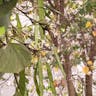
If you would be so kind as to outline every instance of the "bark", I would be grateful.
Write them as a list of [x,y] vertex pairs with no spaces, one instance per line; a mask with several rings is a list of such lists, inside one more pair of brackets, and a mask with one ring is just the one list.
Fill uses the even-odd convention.
[[[64,15],[64,0],[60,0],[60,8],[59,8],[62,15]],[[65,19],[63,18],[65,17],[60,15],[60,21],[61,25],[64,24]]]
[[73,84],[72,77],[71,64],[69,58],[69,56],[67,54],[65,57],[64,69],[66,74],[67,85],[68,91],[68,96],[77,96],[77,94],[75,90],[75,88]]
[[85,80],[85,85],[86,83],[85,88],[85,96],[92,96],[92,74],[90,75],[86,75]]
[[[92,96],[92,74],[88,75],[86,75],[85,78],[85,96]],[[96,39],[94,37],[93,41],[94,41],[93,45],[91,42],[90,52],[89,53],[89,57],[92,62],[94,62],[94,58],[96,51]],[[90,71],[92,72],[91,68]]]
[[59,0],[54,0],[55,8],[55,9],[59,11],[60,9],[59,4],[60,6]]

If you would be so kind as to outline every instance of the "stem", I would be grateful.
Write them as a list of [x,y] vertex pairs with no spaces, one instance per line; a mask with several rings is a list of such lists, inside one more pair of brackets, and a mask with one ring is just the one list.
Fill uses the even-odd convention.
[[16,74],[14,72],[14,76],[16,84],[18,89],[20,89],[19,85]]

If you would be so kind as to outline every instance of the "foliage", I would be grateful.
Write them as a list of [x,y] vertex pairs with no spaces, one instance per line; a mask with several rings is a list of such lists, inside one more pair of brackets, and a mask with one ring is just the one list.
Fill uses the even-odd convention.
[[[51,91],[52,96],[57,96],[58,93],[57,88],[60,89],[62,86],[62,90],[63,89],[67,87],[67,96],[72,91],[68,90],[74,88],[74,93],[75,93],[79,96],[80,96],[84,95],[83,91],[84,91],[83,87],[87,87],[85,86],[89,84],[90,86],[90,91],[91,95],[90,96],[92,95],[91,89],[93,89],[92,86],[93,82],[86,82],[90,76],[90,80],[91,81],[92,79],[91,75],[94,74],[95,67],[96,47],[96,1],[94,0],[80,0],[80,2],[78,2],[78,0],[10,0],[8,1],[4,0],[0,0],[0,13],[0,72],[7,73],[13,73],[14,75],[16,87],[16,92],[15,96],[29,96],[29,91],[27,88],[28,81],[27,83],[25,78],[29,76],[31,72],[31,68],[33,68],[34,75],[32,76],[38,96],[43,96],[45,91],[50,89]],[[63,78],[64,79],[56,80],[54,79],[54,75],[53,73],[54,67],[59,67],[57,68],[61,71]],[[22,18],[20,16],[21,13],[30,23],[29,25],[27,24],[24,25],[22,22]],[[62,91],[63,92],[59,92],[59,95],[66,96],[63,94],[66,94],[66,90]],[[44,80],[46,80],[48,84],[48,85],[47,89],[44,84]],[[78,66],[82,66],[82,71],[78,70]],[[75,69],[73,71],[74,66],[78,72],[74,74]],[[47,73],[46,77],[43,72]],[[18,1],[18,3],[16,7],[15,6],[17,2]],[[10,20],[10,17],[14,19]],[[80,76],[80,73],[82,73],[82,76]],[[78,76],[76,77],[76,79],[74,75]],[[82,78],[83,74],[85,76]],[[71,85],[69,86],[68,84],[73,84]],[[74,87],[74,84],[78,84],[76,85]],[[89,91],[86,91],[85,93]],[[71,96],[73,96],[72,93]],[[11,21],[10,23],[8,22]],[[13,23],[16,22],[15,24]],[[55,86],[54,84],[55,81]]]
[[0,61],[1,61],[0,64],[0,72],[9,72],[10,74],[10,72],[14,73],[18,73],[22,70],[27,66],[29,65],[31,60],[31,56],[30,52],[26,49],[27,48],[22,45],[13,43],[9,43],[11,44],[6,45],[0,49],[0,58],[1,56]]

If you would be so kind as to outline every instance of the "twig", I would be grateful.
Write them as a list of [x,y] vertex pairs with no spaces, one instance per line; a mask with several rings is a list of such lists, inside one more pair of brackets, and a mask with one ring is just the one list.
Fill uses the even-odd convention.
[[5,82],[0,83],[0,87],[1,86],[5,83],[10,79],[12,75],[10,76],[5,80],[3,81]]

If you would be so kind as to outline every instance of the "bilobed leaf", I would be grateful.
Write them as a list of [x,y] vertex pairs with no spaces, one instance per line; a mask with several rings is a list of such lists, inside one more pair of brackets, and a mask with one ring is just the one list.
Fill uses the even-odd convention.
[[14,73],[18,73],[24,69],[24,68],[30,64],[31,60],[31,54],[26,47],[20,44],[12,43],[9,44],[0,49],[0,72],[5,72]]
[[5,27],[3,26],[1,27],[0,28],[0,36],[4,35],[5,31]]

